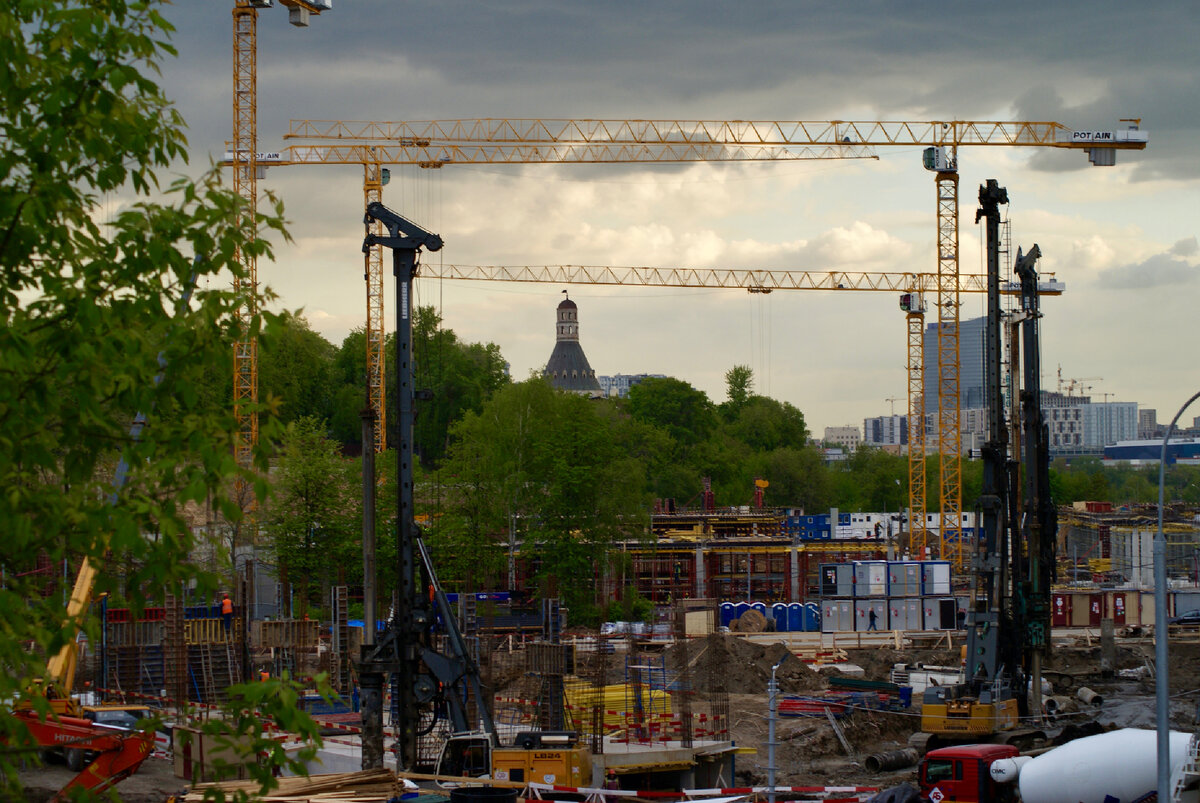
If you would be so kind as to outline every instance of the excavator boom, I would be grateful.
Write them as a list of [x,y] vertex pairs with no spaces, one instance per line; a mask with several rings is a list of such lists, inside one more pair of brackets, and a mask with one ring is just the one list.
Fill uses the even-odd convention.
[[70,789],[83,788],[99,792],[107,789],[136,772],[153,750],[154,736],[152,732],[125,731],[99,726],[86,719],[67,716],[42,720],[33,711],[18,711],[13,715],[23,721],[36,743],[44,747],[66,747],[98,754],[55,796],[54,801],[68,800]]

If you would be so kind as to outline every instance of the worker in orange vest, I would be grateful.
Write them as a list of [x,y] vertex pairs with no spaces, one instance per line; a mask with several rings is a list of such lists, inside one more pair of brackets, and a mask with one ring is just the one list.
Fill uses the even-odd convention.
[[231,631],[231,627],[233,614],[233,604],[227,592],[225,593],[221,605],[221,611],[224,628],[227,634]]

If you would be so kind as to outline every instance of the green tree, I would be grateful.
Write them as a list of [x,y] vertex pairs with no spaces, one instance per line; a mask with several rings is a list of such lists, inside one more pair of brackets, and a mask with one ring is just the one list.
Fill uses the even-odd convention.
[[752,396],[743,403],[739,411],[726,427],[731,435],[757,452],[769,452],[782,447],[800,448],[806,444],[808,433],[803,414],[791,404],[760,396]]
[[747,365],[734,365],[725,375],[727,395],[727,401],[721,405],[721,413],[729,420],[736,418],[753,393],[753,370]]
[[361,533],[356,524],[361,519],[358,477],[360,463],[341,458],[337,443],[326,437],[324,424],[310,416],[290,423],[280,442],[274,481],[274,495],[265,519],[281,573],[285,570],[302,604],[301,615],[308,604],[321,605],[330,586],[344,580],[347,572],[356,577],[361,577],[361,561],[354,561]]
[[713,436],[717,421],[712,403],[704,392],[696,389],[686,382],[672,378],[649,378],[630,388],[628,400],[629,411],[635,419],[647,422],[662,428],[681,446],[685,447],[701,442]]
[[808,512],[817,513],[827,510],[834,505],[833,486],[829,472],[825,467],[821,451],[814,446],[780,448],[759,457],[757,473],[771,482],[767,492],[772,505],[801,508]]
[[[135,607],[193,579],[210,591],[216,583],[186,562],[194,544],[183,505],[212,503],[231,520],[239,515],[230,493],[238,476],[262,492],[262,476],[238,467],[231,454],[235,423],[227,408],[214,408],[194,384],[207,365],[230,366],[233,342],[239,337],[238,300],[228,288],[228,277],[244,275],[236,251],[269,256],[265,240],[247,240],[232,224],[239,198],[220,187],[215,173],[196,181],[179,179],[159,198],[158,171],[187,156],[181,118],[151,77],[172,49],[164,40],[170,31],[153,0],[29,0],[7,6],[0,18],[0,42],[6,69],[0,72],[0,371],[0,486],[0,518],[6,542],[0,560],[4,582],[0,590],[0,743],[0,797],[20,800],[13,766],[21,750],[34,750],[13,705],[28,703],[45,713],[46,699],[30,694],[34,678],[45,675],[44,658],[75,638],[81,623],[65,620],[59,594],[41,598],[42,578],[28,573],[43,555],[54,565],[86,558],[101,569],[94,593],[112,592],[125,582]],[[120,211],[105,220],[98,202],[112,192],[125,196]],[[260,215],[258,224],[283,231],[279,209]],[[127,467],[127,482],[114,492],[113,474],[119,457]],[[256,316],[248,322],[252,334],[275,326],[270,317]],[[147,419],[139,438],[131,436],[131,420],[140,411]],[[305,738],[318,735],[305,715],[294,722]],[[254,469],[266,469],[265,450],[257,451]],[[261,430],[269,437],[272,423],[265,417]]]
[[327,423],[333,412],[333,365],[336,354],[335,348],[319,334],[313,331],[304,317],[294,313],[285,313],[280,319],[281,327],[273,336],[265,340],[259,354],[259,397],[277,403],[279,419],[285,423],[312,416]]
[[480,560],[503,560],[510,526],[519,529],[522,560],[533,566],[541,594],[560,597],[583,617],[595,608],[593,577],[614,540],[638,537],[646,523],[645,477],[636,458],[623,452],[614,439],[614,418],[604,412],[605,406],[575,395],[557,392],[542,378],[502,387],[478,414],[470,413],[456,426],[446,472],[454,477],[452,507],[456,513],[446,522],[446,534],[456,546],[474,545],[454,556],[439,547],[439,567],[448,565],[456,578],[479,577]]
[[433,307],[426,306],[415,309],[414,328],[415,387],[431,392],[431,399],[420,403],[414,431],[414,446],[424,466],[436,465],[445,455],[450,427],[468,411],[479,411],[484,401],[508,381],[505,363],[496,344],[463,344],[452,330],[441,328],[442,320]]

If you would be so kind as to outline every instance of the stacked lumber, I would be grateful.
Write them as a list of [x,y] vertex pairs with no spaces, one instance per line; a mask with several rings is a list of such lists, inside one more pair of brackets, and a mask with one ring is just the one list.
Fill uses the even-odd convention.
[[[277,788],[259,798],[264,803],[384,803],[404,791],[395,774],[385,768],[358,772],[279,778]],[[183,797],[184,803],[202,803],[206,789],[221,789],[227,796],[240,791],[250,794],[258,792],[258,783],[251,781],[228,781],[197,785]]]

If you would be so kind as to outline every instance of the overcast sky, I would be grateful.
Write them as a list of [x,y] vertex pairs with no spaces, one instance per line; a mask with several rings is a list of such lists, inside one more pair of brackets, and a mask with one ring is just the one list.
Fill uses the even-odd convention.
[[[283,7],[261,11],[258,24],[259,150],[279,149],[291,118],[411,121],[490,117],[747,120],[1053,120],[1079,130],[1120,128],[1119,118],[1140,117],[1151,142],[1145,152],[1119,152],[1117,167],[1092,168],[1081,151],[969,147],[960,152],[960,265],[963,272],[982,272],[981,231],[973,222],[979,184],[992,177],[1008,189],[1014,246],[1041,245],[1041,268],[1068,284],[1065,296],[1044,300],[1043,382],[1085,377],[1095,400],[1137,401],[1167,420],[1200,385],[1197,356],[1200,186],[1200,16],[1191,2],[1011,2],[1000,4],[925,2],[620,2],[339,0],[306,29],[293,28]],[[935,272],[935,193],[918,148],[880,148],[878,161],[821,161],[761,164],[448,166],[440,170],[394,167],[384,203],[443,236],[446,248],[423,259],[470,265],[564,264]],[[797,405],[814,431],[888,413],[905,393],[905,321],[893,293],[778,292],[765,296],[736,291],[574,286],[584,350],[597,374],[659,373],[674,376],[724,400],[724,372],[737,363],[754,368],[757,391]],[[295,243],[278,245],[275,264],[259,263],[259,278],[335,344],[364,322],[361,167],[275,167],[260,184],[283,198]],[[165,66],[164,85],[189,124],[193,173],[219,157],[231,135],[231,14],[227,3],[180,0],[168,12],[180,57]],[[462,340],[498,343],[517,380],[541,369],[554,347],[554,312],[564,286],[425,280],[418,281],[417,303],[434,305]],[[983,297],[966,295],[961,316],[983,315]],[[393,320],[390,270],[386,316]]]

